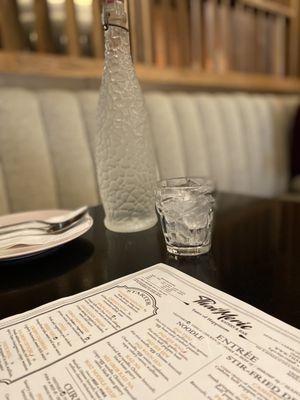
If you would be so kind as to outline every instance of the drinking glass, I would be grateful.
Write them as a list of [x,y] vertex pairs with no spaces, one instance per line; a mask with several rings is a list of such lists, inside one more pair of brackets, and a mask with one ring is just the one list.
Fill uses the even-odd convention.
[[168,252],[177,255],[193,256],[206,253],[210,250],[213,221],[213,217],[215,205],[214,191],[215,189],[211,179],[200,177],[187,177],[185,178],[175,178],[163,180],[158,182],[156,192],[156,208],[159,214]]

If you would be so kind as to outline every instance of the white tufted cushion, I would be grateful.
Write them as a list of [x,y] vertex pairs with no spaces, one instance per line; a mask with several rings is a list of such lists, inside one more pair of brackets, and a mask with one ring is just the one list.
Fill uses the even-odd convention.
[[[261,137],[263,134],[259,120],[257,116],[254,101],[250,96],[243,94],[237,94],[234,99],[237,111],[240,116],[242,127],[242,134],[244,138],[245,146],[245,150],[247,155],[248,165],[248,169],[245,173],[249,181],[249,186],[248,193],[262,195],[264,194],[265,184],[265,180],[262,175],[263,165],[263,148],[262,144],[263,138]],[[236,150],[232,149],[232,153]]]
[[96,204],[98,200],[98,196],[93,163],[85,127],[79,103],[76,97],[71,93],[60,91],[42,91],[38,96],[41,111],[44,121],[44,128],[46,132],[49,152],[53,161],[55,172],[57,189],[60,206],[64,208],[74,208],[80,204]]
[[152,130],[154,149],[160,175],[161,179],[177,176],[186,176],[186,165],[182,138],[179,125],[174,112],[170,98],[168,95],[160,93],[151,93],[146,95],[145,99],[149,114]]
[[96,123],[96,119],[95,117],[97,112],[98,94],[96,91],[87,90],[85,91],[79,92],[77,96],[79,101],[84,122],[88,135],[91,149],[92,149],[94,140],[94,136],[97,129]]
[[49,151],[42,120],[38,99],[34,93],[21,89],[1,89],[0,104],[0,157],[5,177],[6,185],[10,202],[9,206],[11,211],[57,207],[58,201],[53,166]]
[[[153,92],[144,94],[152,129],[152,137],[157,163],[158,176],[162,178],[189,175],[199,175],[212,176],[221,190],[269,196],[287,191],[289,184],[289,139],[288,134],[299,100],[298,96],[269,96],[240,93],[234,94],[194,94]],[[46,90],[37,92],[14,88],[8,89],[0,88],[0,214],[21,210],[56,207],[72,208],[84,204],[93,205],[99,203],[92,155],[93,149],[93,140],[96,130],[96,114],[98,93],[94,91],[73,92],[64,90]]]
[[228,156],[230,152],[230,148],[225,136],[221,118],[221,113],[217,103],[213,95],[204,94],[196,97],[195,99],[200,117],[204,128],[205,136],[205,140],[207,144],[206,150],[208,154],[211,174],[216,181],[217,187],[221,190],[233,190],[233,180],[230,172],[230,159]]
[[211,174],[209,156],[206,150],[207,146],[204,127],[199,114],[196,103],[193,97],[187,94],[176,94],[171,96],[172,106],[177,118],[177,123],[181,132],[183,151],[184,151],[185,173],[190,176],[210,176]]
[[275,137],[275,127],[274,120],[272,115],[269,101],[263,97],[258,96],[253,98],[256,117],[258,121],[259,125],[259,130],[261,153],[261,169],[260,173],[261,177],[261,190],[260,194],[267,196],[270,196],[276,192],[275,167],[275,145],[274,141]]
[[241,115],[237,111],[235,102],[233,96],[225,95],[220,95],[215,98],[219,113],[222,127],[222,134],[228,147],[226,158],[227,157],[229,164],[231,180],[232,185],[231,190],[236,192],[245,193],[249,192],[250,178],[249,172],[250,162],[246,145],[246,139],[243,131],[243,127]]
[[271,134],[273,139],[274,161],[273,169],[274,177],[274,190],[280,192],[285,191],[289,183],[289,165],[290,161],[289,156],[290,140],[289,135],[285,133],[290,131],[288,114],[286,110],[286,105],[284,99],[276,96],[270,96],[268,100],[272,115],[273,125]]

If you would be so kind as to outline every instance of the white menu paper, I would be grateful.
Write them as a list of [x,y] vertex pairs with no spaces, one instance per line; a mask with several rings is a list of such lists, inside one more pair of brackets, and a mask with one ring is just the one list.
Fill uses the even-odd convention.
[[164,264],[154,266],[74,296],[58,300],[33,310],[1,321],[0,326],[0,400],[47,400],[146,399],[179,400],[185,399],[234,400],[293,400],[300,399],[300,336],[298,330],[230,296]]

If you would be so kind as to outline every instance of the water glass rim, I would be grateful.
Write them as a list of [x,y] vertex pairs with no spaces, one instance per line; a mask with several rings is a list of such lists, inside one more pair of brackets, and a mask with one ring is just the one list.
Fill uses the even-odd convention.
[[207,194],[215,192],[216,189],[214,181],[211,178],[203,176],[190,176],[186,177],[177,177],[164,179],[157,181],[157,189],[179,190],[186,189],[199,191],[202,193],[207,193]]

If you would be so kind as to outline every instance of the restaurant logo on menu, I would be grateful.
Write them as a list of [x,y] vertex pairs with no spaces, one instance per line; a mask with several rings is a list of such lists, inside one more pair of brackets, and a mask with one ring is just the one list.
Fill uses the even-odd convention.
[[218,315],[217,319],[222,321],[226,321],[237,328],[245,331],[253,328],[250,322],[244,322],[239,319],[238,315],[232,312],[231,310],[216,306],[216,301],[206,296],[199,295],[199,299],[198,299],[192,302],[195,303],[211,311],[212,314],[217,315]]

